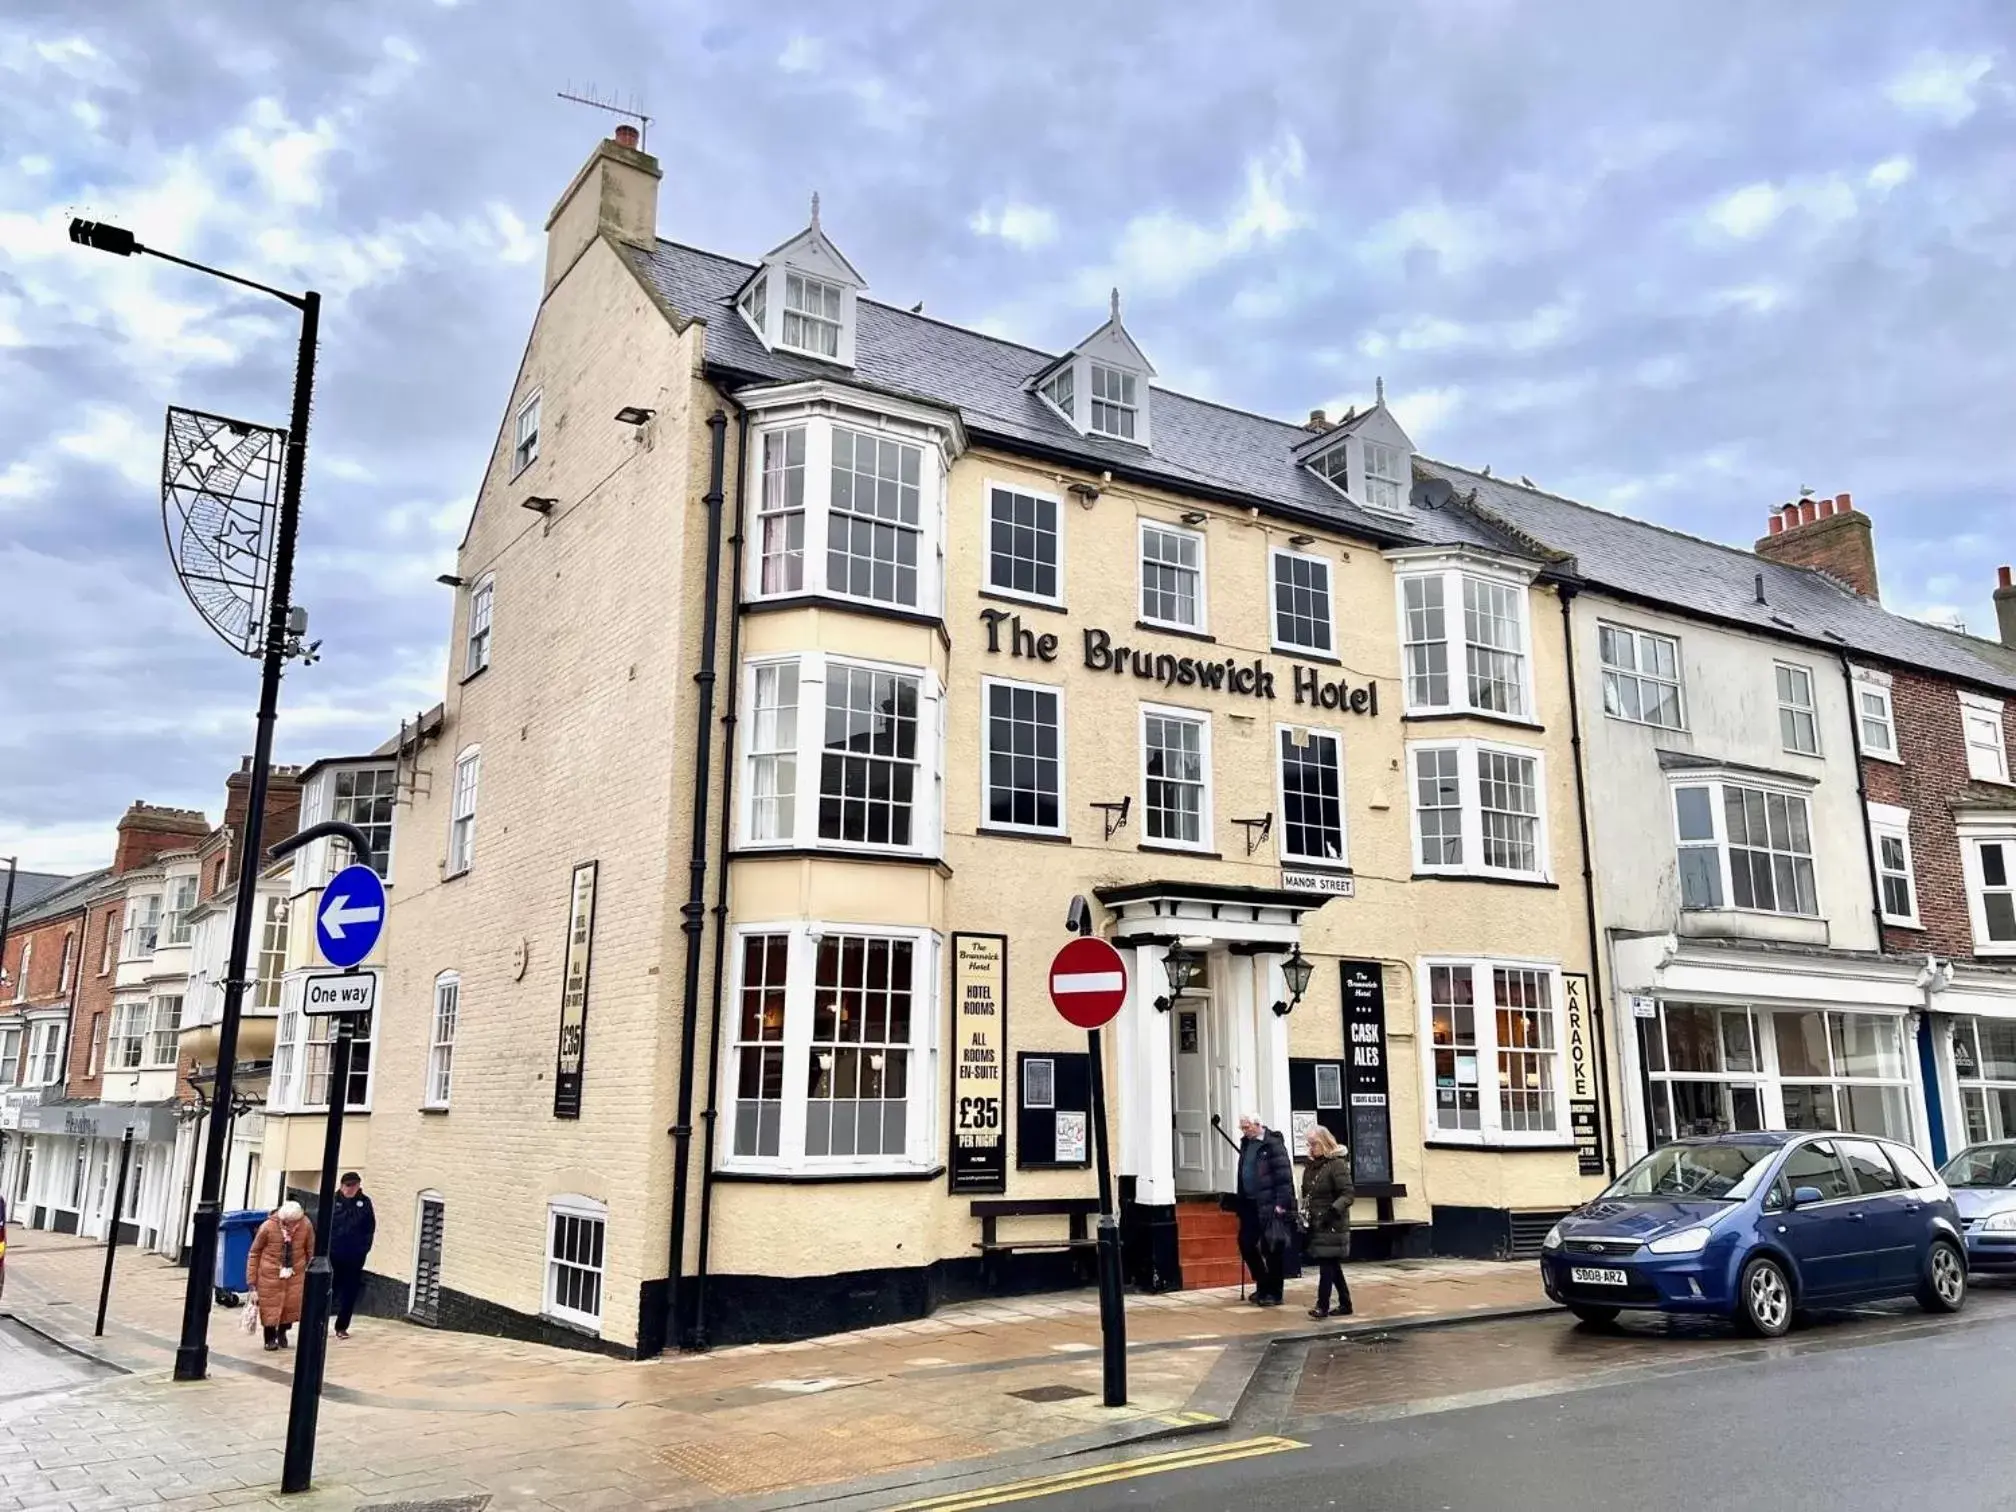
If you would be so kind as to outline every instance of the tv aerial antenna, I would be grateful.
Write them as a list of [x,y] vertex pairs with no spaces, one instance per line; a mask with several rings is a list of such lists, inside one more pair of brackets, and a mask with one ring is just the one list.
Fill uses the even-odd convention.
[[626,102],[612,96],[605,98],[596,91],[591,80],[584,91],[576,92],[570,87],[557,92],[558,98],[623,117],[636,122],[639,128],[640,149],[648,151],[648,130],[653,118],[642,111],[637,104],[634,95]]

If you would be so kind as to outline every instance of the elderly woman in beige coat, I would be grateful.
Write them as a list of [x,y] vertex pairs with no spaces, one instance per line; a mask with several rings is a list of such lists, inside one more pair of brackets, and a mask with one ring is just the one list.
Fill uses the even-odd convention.
[[273,1351],[289,1347],[287,1329],[301,1318],[308,1265],[314,1254],[315,1233],[299,1202],[285,1201],[261,1226],[252,1241],[247,1268],[264,1334],[264,1349]]

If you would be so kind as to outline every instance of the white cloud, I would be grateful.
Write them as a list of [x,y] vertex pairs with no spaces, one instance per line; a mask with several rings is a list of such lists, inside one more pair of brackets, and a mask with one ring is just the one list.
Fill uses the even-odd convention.
[[1767,314],[1779,308],[1786,300],[1786,292],[1782,287],[1767,283],[1751,283],[1717,290],[1710,298],[1711,307],[1722,309],[1741,309],[1753,314]]
[[158,435],[143,434],[130,410],[103,404],[88,407],[84,426],[55,438],[55,448],[69,455],[118,471],[128,482],[142,488],[158,485],[161,442]]
[[1308,216],[1291,201],[1307,167],[1300,138],[1289,132],[1269,152],[1246,159],[1244,190],[1219,224],[1206,224],[1169,211],[1158,211],[1131,219],[1121,233],[1111,267],[1082,270],[1076,281],[1080,298],[1091,300],[1117,284],[1124,292],[1174,293],[1220,265],[1260,246],[1275,243],[1308,223]]
[[998,209],[982,208],[969,219],[969,228],[978,235],[997,237],[1025,251],[1051,244],[1056,239],[1058,227],[1055,214],[1045,207],[1010,201]]
[[1555,346],[1570,333],[1576,318],[1574,303],[1558,300],[1513,320],[1465,323],[1438,316],[1416,316],[1391,333],[1372,331],[1359,340],[1358,351],[1367,358],[1378,359],[1397,353],[1434,353],[1464,351],[1497,351],[1527,353]]
[[777,59],[777,66],[787,73],[806,73],[817,69],[822,61],[824,48],[820,39],[801,33],[791,36]]
[[[1455,414],[1465,403],[1465,391],[1460,387],[1450,386],[1388,393],[1388,408],[1417,445],[1424,445],[1426,436],[1441,422]],[[1332,413],[1341,413],[1349,404],[1345,401]]]
[[1706,209],[1703,218],[1710,228],[1736,240],[1754,240],[1789,215],[1796,215],[1821,228],[1852,219],[1860,209],[1854,189],[1839,173],[1775,183],[1762,181],[1731,191]]
[[47,485],[48,479],[46,472],[36,464],[17,459],[0,472],[0,501],[29,499],[39,496]]
[[1986,55],[1963,56],[1925,52],[1886,86],[1885,93],[1893,103],[1905,111],[1935,116],[1949,126],[1961,124],[1978,109],[1977,87],[1994,66]]
[[1866,176],[1866,184],[1878,193],[1883,194],[1909,181],[1915,175],[1915,164],[1909,156],[1898,155],[1886,159],[1872,166]]
[[227,146],[252,168],[270,197],[282,205],[317,206],[322,199],[321,162],[337,141],[337,123],[325,116],[306,129],[293,121],[274,98],[262,98],[253,103],[248,118],[225,136]]
[[1434,255],[1444,273],[1459,274],[1481,264],[1489,253],[1495,230],[1489,217],[1481,211],[1453,209],[1438,196],[1407,207],[1376,225],[1353,249],[1360,260],[1390,272],[1403,270],[1414,253]]
[[1742,239],[1750,239],[1760,234],[1777,220],[1785,208],[1784,196],[1770,183],[1756,183],[1734,191],[1708,210],[1708,219],[1729,235]]

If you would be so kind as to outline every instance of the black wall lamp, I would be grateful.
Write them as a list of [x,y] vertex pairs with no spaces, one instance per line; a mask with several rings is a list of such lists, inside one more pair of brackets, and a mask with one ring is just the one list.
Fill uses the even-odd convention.
[[520,501],[521,507],[542,515],[551,515],[559,501],[555,498],[544,496],[529,496]]
[[1154,1005],[1157,1010],[1165,1013],[1171,1010],[1175,1001],[1185,995],[1203,967],[1203,956],[1181,945],[1175,945],[1167,951],[1163,962],[1170,989],[1169,995],[1156,998]]
[[616,413],[615,418],[618,422],[634,426],[641,426],[649,422],[655,415],[655,409],[632,406],[624,406]]
[[443,574],[436,577],[436,582],[444,586],[459,588],[465,586],[466,579],[460,576],[452,574]]
[[1290,996],[1286,1002],[1276,1000],[1271,1006],[1277,1016],[1285,1017],[1299,1004],[1307,989],[1314,972],[1313,964],[1303,957],[1298,944],[1292,948],[1289,958],[1283,962],[1281,968]]

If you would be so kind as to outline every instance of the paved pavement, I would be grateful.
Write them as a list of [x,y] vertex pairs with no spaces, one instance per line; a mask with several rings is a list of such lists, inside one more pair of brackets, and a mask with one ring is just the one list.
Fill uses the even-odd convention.
[[[1291,1283],[1288,1307],[1264,1310],[1240,1302],[1236,1290],[1129,1298],[1131,1404],[1112,1410],[1100,1405],[1097,1299],[1085,1292],[948,1307],[929,1319],[825,1339],[637,1363],[362,1318],[348,1342],[332,1341],[315,1492],[284,1500],[276,1494],[292,1355],[266,1355],[230,1312],[214,1314],[212,1379],[188,1386],[169,1380],[184,1277],[180,1270],[133,1250],[120,1255],[106,1338],[89,1339],[103,1250],[71,1238],[14,1230],[2,1317],[117,1367],[74,1378],[47,1346],[33,1351],[37,1369],[59,1376],[0,1406],[0,1509],[270,1506],[348,1511],[428,1498],[487,1497],[489,1509],[686,1508],[751,1496],[777,1506],[872,1485],[861,1504],[886,1505],[920,1495],[919,1485],[960,1468],[1006,1473],[1079,1450],[1202,1431],[1229,1414],[1273,1337],[1337,1331],[1304,1316],[1312,1283]],[[1431,1261],[1352,1267],[1359,1327],[1544,1306],[1532,1265]]]
[[914,1503],[919,1512],[963,1512],[1024,1501],[1047,1512],[1096,1512],[1148,1503],[1171,1512],[1234,1508],[1488,1512],[1694,1509],[1702,1505],[1839,1512],[1902,1508],[2007,1509],[2016,1505],[2016,1437],[2008,1433],[2009,1404],[2016,1399],[2016,1291],[1982,1286],[1962,1317],[1931,1319],[1904,1305],[1825,1316],[1783,1341],[1759,1344],[1715,1323],[1650,1320],[1610,1331],[1575,1325],[1556,1315],[1278,1350],[1230,1431],[1174,1446],[1150,1446],[1016,1483],[997,1483]]

